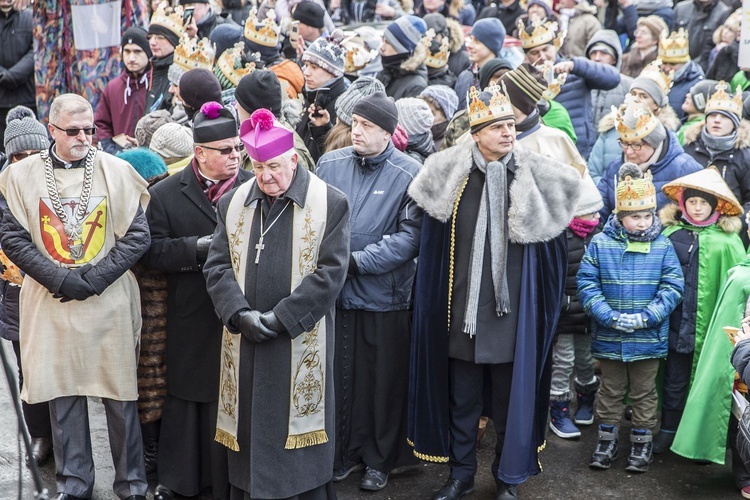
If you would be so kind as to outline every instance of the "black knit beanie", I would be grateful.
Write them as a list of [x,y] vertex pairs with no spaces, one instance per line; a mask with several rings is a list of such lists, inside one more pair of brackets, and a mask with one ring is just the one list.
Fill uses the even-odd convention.
[[299,3],[298,3],[292,14],[292,18],[297,21],[299,21],[304,24],[316,28],[324,28],[325,24],[324,22],[325,10],[313,1],[304,1]]
[[489,83],[493,75],[502,69],[513,70],[513,65],[505,59],[495,58],[486,62],[479,70],[478,77],[480,87],[479,91],[483,90],[489,86]]
[[247,113],[252,114],[256,109],[263,108],[269,109],[277,118],[281,115],[282,101],[282,92],[280,83],[275,73],[270,70],[257,70],[241,78],[235,91],[235,100]]
[[200,109],[203,104],[210,101],[221,102],[221,86],[217,78],[211,71],[204,69],[194,69],[187,72],[181,77],[179,85],[180,96],[182,100],[189,119],[192,119],[194,114]]
[[690,198],[694,197],[698,197],[702,198],[711,206],[712,210],[715,210],[718,204],[718,200],[716,196],[706,192],[691,188],[685,188],[683,192],[683,201],[686,202]]
[[358,102],[353,109],[352,114],[357,115],[369,121],[378,126],[387,132],[393,134],[398,124],[398,112],[394,101],[381,91],[379,91],[366,97]]
[[152,54],[147,37],[147,31],[141,27],[130,27],[123,33],[121,43],[121,48],[128,44],[134,44],[140,47],[145,52],[149,59],[152,57]]

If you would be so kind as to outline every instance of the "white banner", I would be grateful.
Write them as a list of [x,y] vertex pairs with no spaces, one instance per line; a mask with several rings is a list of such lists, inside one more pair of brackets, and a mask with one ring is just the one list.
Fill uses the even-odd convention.
[[72,19],[75,50],[92,50],[114,46],[119,46],[121,39],[121,0],[117,0],[113,2],[89,5],[72,5]]
[[742,69],[750,69],[750,0],[743,0],[742,13],[740,44],[738,60],[738,66]]

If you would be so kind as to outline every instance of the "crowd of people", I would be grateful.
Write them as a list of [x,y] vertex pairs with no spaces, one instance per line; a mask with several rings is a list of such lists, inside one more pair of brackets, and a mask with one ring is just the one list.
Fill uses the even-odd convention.
[[[608,470],[627,447],[625,470],[645,474],[656,454],[670,452],[698,461],[724,463],[729,445],[734,479],[742,497],[750,499],[750,475],[737,445],[750,336],[750,260],[750,70],[738,62],[742,13],[738,0],[497,0],[363,0],[123,2],[119,47],[98,47],[86,64],[61,69],[69,76],[86,73],[86,92],[68,92],[44,72],[58,72],[83,35],[35,41],[34,22],[43,18],[48,26],[70,14],[63,6],[0,0],[0,108],[2,221],[0,225],[0,333],[15,349],[25,419],[32,445],[26,461],[55,461],[58,500],[91,499],[95,479],[86,398],[103,400],[115,472],[114,492],[120,499],[145,500],[151,476],[156,500],[206,495],[217,499],[332,499],[336,483],[358,472],[362,491],[384,490],[392,471],[421,460],[449,465],[449,479],[430,493],[432,500],[457,500],[474,492],[478,448],[490,420],[496,435],[491,469],[499,500],[518,498],[517,486],[542,471],[539,458],[547,439],[576,439],[584,426],[597,425],[599,435],[588,466]],[[741,325],[745,330],[732,340],[722,327]],[[621,445],[620,426],[628,427],[627,446]]]

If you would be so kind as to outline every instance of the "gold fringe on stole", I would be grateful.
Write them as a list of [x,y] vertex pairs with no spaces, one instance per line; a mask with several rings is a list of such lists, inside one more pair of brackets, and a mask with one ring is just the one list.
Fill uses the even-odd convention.
[[[444,457],[434,456],[423,454],[419,452],[414,449],[413,451],[414,456],[422,460],[437,463],[448,463],[450,457]],[[407,438],[407,443],[413,448],[414,448],[414,444],[411,440]]]
[[[546,439],[545,439],[542,444],[537,449],[537,450],[538,456],[542,452],[541,451],[545,450],[547,444]],[[543,469],[539,456],[537,458],[538,465],[541,473],[542,471],[543,473]]]
[[215,441],[221,444],[231,450],[239,453],[240,449],[238,443],[235,437],[228,432],[222,429],[217,429],[215,437]]
[[318,430],[303,434],[295,435],[289,435],[286,440],[285,449],[296,449],[326,443],[328,442],[328,437],[325,430]]

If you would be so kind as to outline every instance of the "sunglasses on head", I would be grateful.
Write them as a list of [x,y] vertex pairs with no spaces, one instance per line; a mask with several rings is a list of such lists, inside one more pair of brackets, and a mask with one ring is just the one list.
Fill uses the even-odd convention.
[[227,155],[231,154],[233,150],[239,152],[240,152],[245,148],[243,143],[236,144],[238,145],[227,147],[222,148],[218,148],[202,145],[201,147],[212,150],[217,151],[222,155]]
[[95,125],[91,127],[83,128],[72,128],[64,129],[52,123],[52,126],[61,131],[65,132],[67,136],[71,137],[75,137],[79,134],[82,129],[85,135],[92,135],[96,133],[97,129]]

